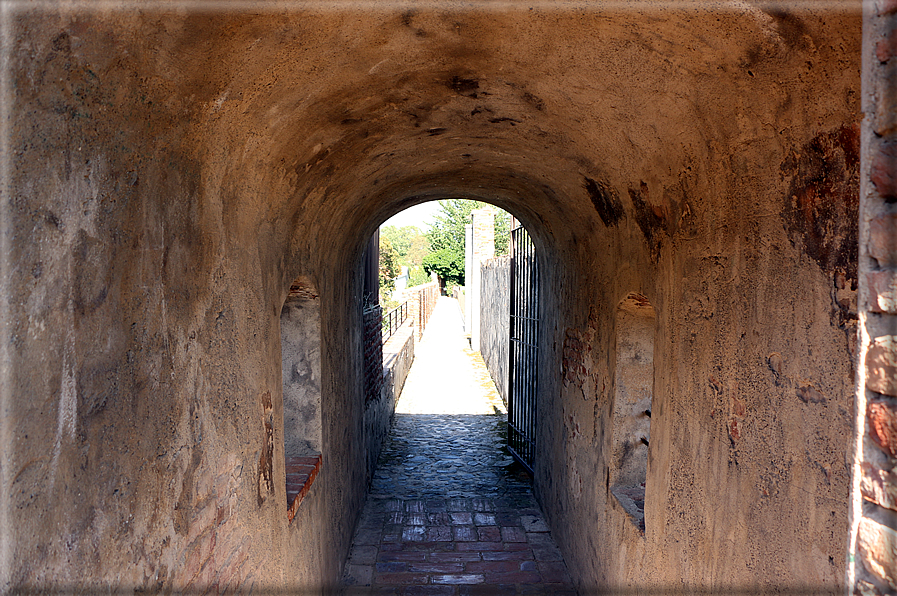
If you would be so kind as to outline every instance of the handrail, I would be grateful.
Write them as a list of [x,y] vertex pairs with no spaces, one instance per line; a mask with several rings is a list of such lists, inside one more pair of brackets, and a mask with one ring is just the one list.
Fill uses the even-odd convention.
[[391,310],[383,317],[382,328],[382,341],[385,342],[390,338],[407,319],[409,314],[408,303],[407,301],[401,304],[397,307]]

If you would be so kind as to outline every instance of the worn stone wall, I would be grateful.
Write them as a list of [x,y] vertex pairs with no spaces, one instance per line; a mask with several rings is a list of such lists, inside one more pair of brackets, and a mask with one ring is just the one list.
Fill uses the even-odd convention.
[[282,358],[284,441],[286,457],[317,454],[321,452],[321,390],[320,369],[321,365],[320,340],[320,300],[316,297],[310,298],[290,295],[285,302],[281,314],[281,354]]
[[[400,11],[389,3],[208,9],[149,2],[137,12],[130,3],[3,5],[3,193],[1,225],[0,458],[0,581],[9,586],[316,589],[337,580],[370,472],[362,377],[361,258],[364,240],[389,216],[422,201],[453,197],[485,200],[513,213],[534,236],[543,274],[537,492],[578,586],[774,587],[785,581],[834,588],[843,583],[847,552],[848,468],[856,307],[860,3],[768,7],[758,3],[665,6],[639,0],[628,4],[426,4]],[[656,310],[653,401],[642,536],[609,492],[617,307],[631,292],[645,296]],[[293,279],[309,278],[320,295],[322,470],[291,524],[286,519],[280,314]]]
[[857,373],[853,456],[853,473],[850,541],[849,546],[848,586],[857,593],[875,595],[893,593],[897,588],[897,2],[881,0],[867,3],[863,29],[864,46],[863,91],[864,120],[862,127],[862,152],[860,238],[859,256],[860,362]]
[[506,404],[508,400],[509,365],[510,285],[510,257],[498,257],[481,261],[480,326],[480,352],[501,397]]
[[366,404],[365,419],[367,442],[368,465],[372,472],[376,465],[384,441],[391,427],[396,404],[401,394],[406,379],[414,360],[415,334],[414,329],[408,320],[383,346],[383,380],[380,399]]

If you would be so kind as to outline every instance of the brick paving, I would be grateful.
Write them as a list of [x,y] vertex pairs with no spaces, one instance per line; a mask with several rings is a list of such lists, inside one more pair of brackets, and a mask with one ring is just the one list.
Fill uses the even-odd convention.
[[[356,531],[344,574],[344,594],[447,595],[539,594],[576,595],[561,555],[532,494],[527,474],[505,451],[505,412],[478,354],[471,352],[463,336],[457,302],[441,297],[421,343],[398,406],[393,429],[385,445]],[[438,372],[439,388],[431,391],[432,375]],[[464,398],[452,399],[453,391],[465,392]]]

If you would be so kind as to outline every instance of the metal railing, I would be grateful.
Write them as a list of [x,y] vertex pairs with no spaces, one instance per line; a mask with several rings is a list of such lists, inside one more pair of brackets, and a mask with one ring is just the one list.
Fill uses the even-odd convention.
[[535,449],[536,428],[538,423],[537,412],[539,323],[539,270],[535,247],[527,232],[521,225],[511,231],[510,304],[509,402],[508,407],[508,445],[512,455],[532,473],[536,454]]
[[382,324],[382,341],[385,343],[398,329],[407,319],[409,315],[408,302],[406,301],[390,311],[383,317]]

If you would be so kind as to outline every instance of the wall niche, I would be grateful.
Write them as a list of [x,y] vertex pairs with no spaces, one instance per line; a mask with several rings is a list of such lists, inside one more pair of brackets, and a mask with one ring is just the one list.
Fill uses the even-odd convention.
[[649,300],[640,293],[630,293],[620,304],[616,313],[616,356],[610,488],[611,492],[643,535],[645,530],[644,507],[646,488],[652,402],[654,387],[654,367],[655,311]]

